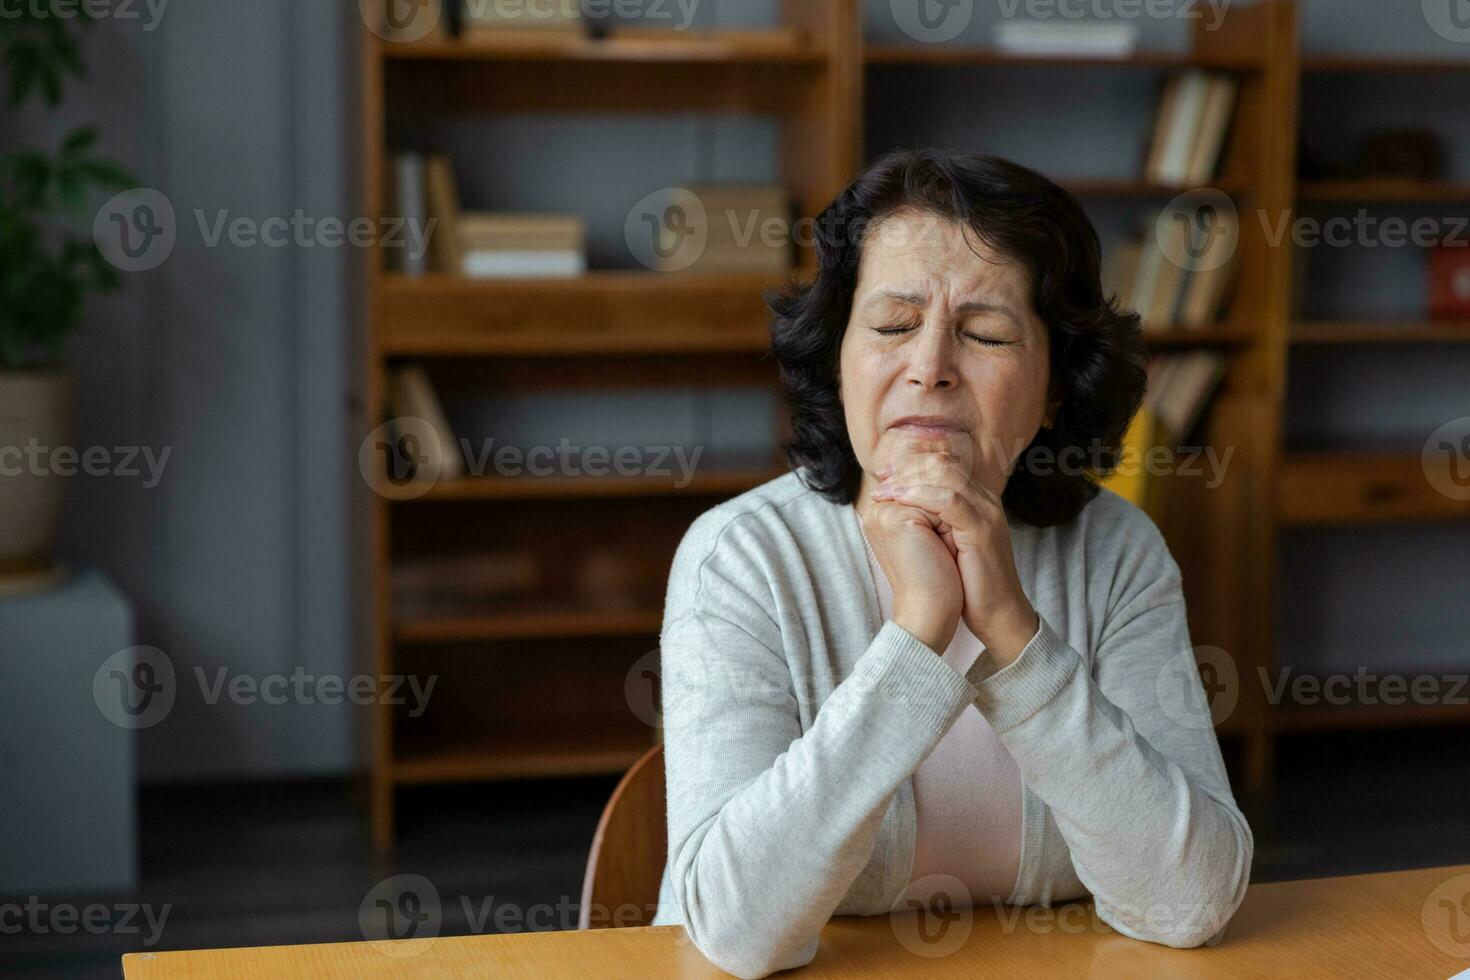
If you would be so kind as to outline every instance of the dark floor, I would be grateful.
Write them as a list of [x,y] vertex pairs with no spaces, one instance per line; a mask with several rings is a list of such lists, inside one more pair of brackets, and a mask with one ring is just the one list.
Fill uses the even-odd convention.
[[[400,843],[390,859],[377,858],[367,843],[363,813],[342,783],[145,791],[141,804],[143,886],[137,896],[42,896],[48,903],[143,903],[167,917],[154,950],[361,940],[358,910],[370,888],[392,874],[420,874],[434,882],[443,906],[443,935],[526,928],[507,914],[535,908],[538,916],[529,928],[573,928],[587,847],[612,778],[404,792],[400,797]],[[1426,866],[1470,863],[1470,729],[1427,730],[1283,738],[1279,745],[1279,784],[1269,828],[1256,827],[1255,882]],[[130,935],[23,931],[0,934],[0,976],[19,978],[118,978],[120,953],[142,949],[147,924]]]

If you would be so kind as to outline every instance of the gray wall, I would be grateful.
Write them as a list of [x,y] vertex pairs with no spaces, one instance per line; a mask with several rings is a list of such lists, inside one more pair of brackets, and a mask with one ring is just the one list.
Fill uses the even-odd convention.
[[[359,546],[352,345],[357,329],[351,250],[204,247],[192,211],[351,217],[357,210],[355,3],[196,0],[169,4],[156,31],[118,20],[99,24],[87,46],[96,77],[70,100],[65,118],[101,122],[107,148],[171,198],[180,222],[177,249],[159,269],[130,276],[127,294],[93,304],[74,350],[80,381],[77,444],[172,447],[163,485],[151,491],[118,479],[76,480],[71,488],[63,550],[69,560],[105,568],[137,603],[139,640],[167,650],[188,685],[195,666],[263,675],[293,671],[350,674],[367,668],[352,631],[353,549]],[[760,180],[774,173],[774,132],[763,119],[712,122],[689,116],[663,120],[515,119],[428,120],[403,138],[445,143],[473,156],[475,143],[532,136],[535,152],[506,162],[489,153],[464,177],[470,204],[587,208],[594,225],[593,258],[599,265],[620,265],[613,201],[633,201],[653,187],[684,180]],[[1057,175],[1131,173],[1148,120],[1137,99],[1148,73],[876,72],[870,79],[872,149],[925,139],[1006,153]],[[1286,551],[1282,657],[1305,666],[1358,660],[1363,636],[1402,657],[1437,663],[1463,633],[1467,530],[1336,532],[1293,536]],[[165,723],[139,734],[142,772],[153,779],[345,771],[359,759],[348,709],[317,706],[202,707],[195,687]],[[1403,351],[1384,355],[1370,372],[1336,364],[1330,351],[1294,361],[1292,440],[1331,445],[1344,432],[1402,448],[1464,406],[1464,353]],[[1470,58],[1470,46],[1451,44],[1427,29],[1418,0],[1309,0],[1304,19],[1307,50],[1379,51]],[[766,24],[774,4],[702,4],[703,23]],[[1414,287],[1416,273],[1408,260],[1362,301],[1389,304]],[[886,0],[870,0],[864,25],[876,40],[901,40]],[[57,133],[56,121],[30,113],[0,139],[22,143]],[[1188,25],[1168,19],[1143,24],[1147,46],[1182,44]],[[1133,206],[1096,205],[1095,217],[1109,241],[1133,220]],[[1403,581],[1435,583],[1406,596],[1369,588],[1385,566]],[[980,1],[965,41],[983,43],[1001,5]],[[1311,282],[1311,297],[1339,296],[1330,272]],[[1470,122],[1436,117],[1464,148]],[[1397,396],[1428,378],[1434,387],[1411,401]],[[577,174],[570,199],[553,173]],[[1088,92],[1085,111],[1067,102],[1078,88]]]

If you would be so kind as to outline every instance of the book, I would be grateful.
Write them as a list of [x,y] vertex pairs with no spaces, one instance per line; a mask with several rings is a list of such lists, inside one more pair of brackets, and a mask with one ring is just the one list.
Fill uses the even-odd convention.
[[660,272],[684,268],[700,272],[759,272],[784,273],[793,266],[793,248],[790,200],[784,188],[777,186],[753,185],[703,185],[686,188],[700,203],[700,212],[689,216],[694,235],[704,234],[704,246],[693,263],[688,263],[687,255],[676,252],[663,265],[663,257],[656,254],[651,258],[654,268]]
[[511,2],[504,0],[457,0],[457,9],[451,15],[461,34],[479,32],[499,32],[509,36],[566,34],[570,32],[581,32],[584,28],[581,2],[537,2],[530,0]]
[[1199,122],[1208,90],[1208,76],[1203,71],[1187,70],[1181,73],[1177,93],[1168,127],[1160,134],[1164,142],[1159,159],[1157,172],[1148,176],[1159,184],[1180,185],[1187,181],[1189,174],[1188,167]]
[[1114,247],[1104,274],[1105,293],[1115,296],[1119,305],[1126,309],[1135,309],[1132,298],[1133,287],[1142,253],[1142,243],[1136,238],[1129,237],[1119,242]]
[[415,418],[423,420],[436,435],[437,440],[427,440],[418,449],[426,458],[431,468],[437,465],[440,480],[460,477],[464,471],[464,458],[426,370],[421,365],[406,365],[389,372],[385,394],[389,413],[394,418]]
[[1145,161],[1145,179],[1162,185],[1185,186],[1205,183],[1213,178],[1224,148],[1238,94],[1238,81],[1229,74],[1189,69],[1170,74],[1164,83]]
[[548,278],[581,276],[587,272],[583,252],[571,250],[524,250],[491,248],[464,250],[461,257],[461,274],[469,278]]
[[1125,58],[1134,51],[1138,38],[1137,26],[1127,22],[1006,20],[996,24],[993,33],[994,45],[1001,51],[1026,55],[1072,55]]
[[396,243],[383,246],[388,267],[408,276],[416,277],[424,275],[427,270],[427,256],[416,247],[427,224],[428,213],[425,191],[425,161],[423,155],[415,152],[399,152],[392,157],[393,180],[387,217],[402,220],[403,226],[395,236]]
[[1149,504],[1150,482],[1146,464],[1149,452],[1156,445],[1156,427],[1153,412],[1146,407],[1141,407],[1132,420],[1121,442],[1117,465],[1113,472],[1097,482],[1105,488],[1117,494],[1137,506],[1146,510]]
[[456,229],[459,223],[460,206],[452,168],[449,158],[443,155],[434,155],[427,158],[425,166],[425,189],[426,211],[433,224],[429,240],[429,263],[435,272],[458,274],[461,268],[459,240]]
[[[1209,220],[1212,224],[1202,233],[1208,237],[1196,241],[1198,259],[1195,270],[1191,271],[1176,321],[1178,326],[1184,329],[1200,329],[1217,322],[1223,310],[1230,287],[1235,281],[1240,256],[1235,249],[1236,231],[1230,224],[1236,219],[1231,214],[1216,212]],[[1227,256],[1221,256],[1221,250],[1231,249]]]
[[1173,327],[1180,299],[1183,294],[1187,270],[1176,259],[1186,255],[1193,229],[1188,221],[1170,220],[1165,222],[1162,231],[1156,229],[1155,236],[1148,241],[1148,248],[1158,254],[1156,276],[1153,281],[1148,306],[1140,309],[1145,330],[1166,331]]
[[1194,139],[1193,148],[1185,168],[1185,181],[1192,185],[1206,184],[1214,177],[1225,141],[1235,104],[1238,82],[1232,75],[1214,74],[1208,78],[1208,87]]
[[456,225],[461,274],[473,278],[531,277],[571,277],[585,274],[585,221],[576,215],[503,212],[464,212]]
[[1184,354],[1170,355],[1173,364],[1164,377],[1154,403],[1154,412],[1160,432],[1172,442],[1186,438],[1198,423],[1224,374],[1226,367],[1226,356],[1216,351],[1194,351]]

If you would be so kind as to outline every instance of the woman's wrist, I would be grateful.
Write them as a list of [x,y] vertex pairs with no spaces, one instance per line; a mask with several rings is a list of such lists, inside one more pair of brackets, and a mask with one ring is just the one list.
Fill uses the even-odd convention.
[[941,656],[949,646],[958,627],[959,615],[948,616],[928,610],[907,608],[895,605],[892,618],[895,623]]
[[979,630],[972,630],[985,646],[993,661],[1002,668],[1015,661],[1041,628],[1039,614],[1027,603],[1023,609],[996,619]]

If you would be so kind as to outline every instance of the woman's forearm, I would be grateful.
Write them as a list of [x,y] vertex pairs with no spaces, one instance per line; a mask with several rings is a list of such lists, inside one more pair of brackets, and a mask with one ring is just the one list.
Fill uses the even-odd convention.
[[669,812],[669,866],[671,883],[691,939],[713,963],[740,977],[758,977],[811,962],[821,930],[870,858],[877,832],[895,790],[936,744],[975,695],[970,683],[916,638],[892,622],[885,624],[850,676],[834,689],[805,733],[799,731],[799,713],[786,661],[731,623],[696,611],[665,627],[663,685]]

